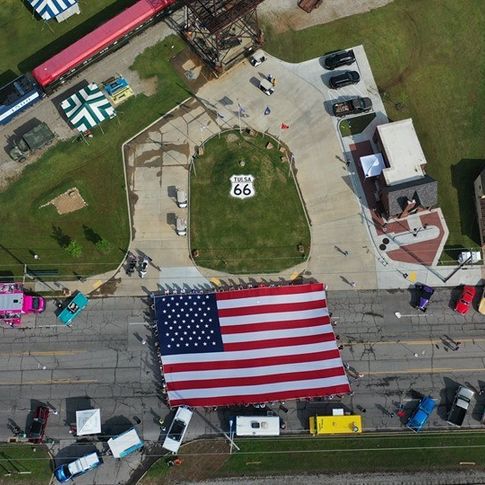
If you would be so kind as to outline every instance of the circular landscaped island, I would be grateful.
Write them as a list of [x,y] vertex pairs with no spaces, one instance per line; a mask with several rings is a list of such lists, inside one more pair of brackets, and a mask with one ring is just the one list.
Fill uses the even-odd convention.
[[237,131],[229,131],[213,138],[205,143],[203,155],[196,158],[190,177],[190,243],[195,262],[200,266],[234,274],[249,273],[270,273],[289,268],[304,261],[308,254],[310,243],[310,231],[294,178],[290,170],[286,151],[280,151],[275,140],[259,134],[241,134]]

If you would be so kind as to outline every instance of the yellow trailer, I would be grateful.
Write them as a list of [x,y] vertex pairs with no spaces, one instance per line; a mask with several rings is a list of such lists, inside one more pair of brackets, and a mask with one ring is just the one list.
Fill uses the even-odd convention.
[[311,416],[309,419],[309,425],[310,433],[315,436],[317,435],[338,434],[353,434],[362,432],[362,419],[360,415],[334,415],[330,416]]

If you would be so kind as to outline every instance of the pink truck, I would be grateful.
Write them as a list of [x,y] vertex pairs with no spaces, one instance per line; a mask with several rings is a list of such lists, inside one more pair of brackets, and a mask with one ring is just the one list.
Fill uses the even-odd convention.
[[21,283],[0,283],[0,322],[8,325],[12,327],[17,327],[21,325],[21,320],[22,314],[37,313],[43,312],[45,308],[45,302],[44,298],[25,294]]

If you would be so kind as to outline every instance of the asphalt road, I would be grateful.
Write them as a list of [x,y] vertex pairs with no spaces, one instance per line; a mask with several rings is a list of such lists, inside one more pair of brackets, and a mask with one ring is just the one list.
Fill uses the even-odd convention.
[[[8,424],[12,420],[23,429],[28,428],[32,413],[39,404],[46,404],[56,409],[58,414],[50,414],[46,436],[57,441],[53,449],[54,457],[75,457],[86,453],[96,446],[101,451],[104,445],[95,439],[78,445],[69,432],[70,425],[75,423],[75,410],[100,408],[104,435],[115,435],[135,426],[146,441],[157,441],[160,433],[158,418],[164,414],[157,392],[159,377],[158,364],[153,361],[152,344],[144,313],[148,307],[142,299],[120,298],[91,300],[88,307],[73,323],[72,328],[59,325],[54,316],[55,304],[50,301],[44,314],[24,319],[24,328],[18,330],[4,329],[0,345],[0,438],[5,441],[10,435]],[[125,483],[131,471],[139,463],[139,454],[110,466],[104,466],[80,479],[76,483],[103,483]]]
[[[23,329],[3,329],[0,344],[0,439],[5,440],[9,437],[8,423],[11,419],[22,428],[27,428],[33,410],[42,402],[53,407],[59,412],[50,416],[46,436],[57,441],[53,451],[61,457],[78,455],[81,449],[69,432],[69,425],[75,423],[75,410],[100,407],[104,434],[114,435],[134,425],[147,442],[157,441],[161,435],[157,419],[170,413],[159,398],[159,370],[147,319],[148,304],[146,298],[115,298],[92,299],[88,307],[70,327],[59,326],[54,316],[55,302],[49,302],[46,312],[40,316],[25,318]],[[399,418],[388,416],[384,411],[394,411],[399,403],[404,403],[408,412],[413,409],[420,394],[429,394],[439,401],[439,408],[429,425],[438,428],[447,426],[444,416],[458,384],[469,383],[476,388],[485,387],[483,349],[485,342],[485,318],[473,310],[465,317],[457,315],[449,306],[457,294],[449,289],[437,289],[426,315],[410,307],[410,294],[406,291],[334,291],[330,290],[327,297],[336,325],[335,329],[344,347],[342,354],[345,361],[364,376],[352,382],[354,394],[343,398],[341,404],[334,400],[287,402],[289,411],[283,415],[287,423],[287,432],[300,432],[308,427],[308,417],[313,414],[329,412],[332,407],[341,405],[358,413],[358,406],[365,409],[364,429],[398,429],[404,427]],[[220,435],[223,429],[227,430],[229,416],[236,414],[238,410],[221,410],[210,412],[197,412],[190,426],[187,439],[202,435]],[[115,473],[110,483],[125,482],[131,470],[138,465],[138,458],[111,466],[104,465],[96,474]],[[477,427],[485,406],[485,399],[479,396],[467,417],[466,426]],[[448,338],[461,343],[457,352],[445,347]],[[81,480],[75,483],[94,483],[91,475]],[[103,445],[95,441],[81,446]],[[396,317],[395,312],[401,312],[401,318]]]

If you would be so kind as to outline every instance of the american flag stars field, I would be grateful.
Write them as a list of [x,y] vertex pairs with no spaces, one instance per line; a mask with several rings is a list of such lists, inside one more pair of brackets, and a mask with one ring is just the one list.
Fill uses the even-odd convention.
[[183,294],[154,296],[160,352],[169,401],[172,406],[217,406],[246,404],[348,393],[350,388],[329,316],[324,285],[319,283],[293,286],[255,288],[205,294]]

